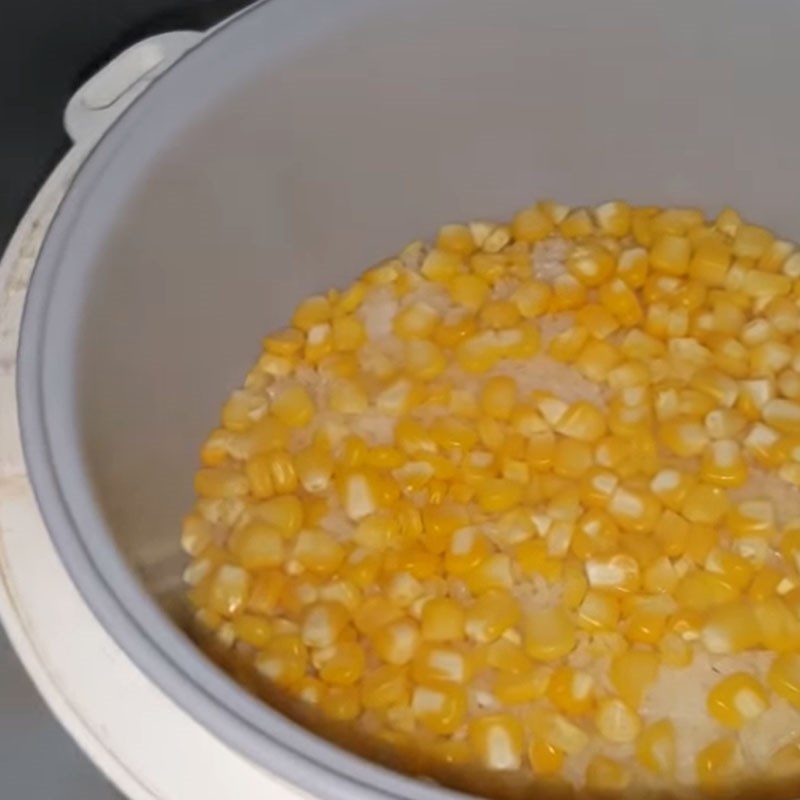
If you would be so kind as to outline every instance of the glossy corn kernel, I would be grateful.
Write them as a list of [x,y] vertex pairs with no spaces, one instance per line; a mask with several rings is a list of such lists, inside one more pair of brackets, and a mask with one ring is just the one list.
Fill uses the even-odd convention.
[[556,607],[532,612],[524,619],[524,639],[526,651],[530,657],[538,661],[552,661],[566,655],[574,649],[576,642],[576,633],[574,624],[565,610]]
[[408,706],[410,699],[410,685],[406,668],[394,665],[384,664],[368,671],[364,676],[361,686],[361,701],[365,709],[376,710],[385,710],[394,706]]
[[478,718],[471,721],[468,728],[468,738],[481,763],[489,770],[518,770],[522,760],[524,738],[522,725],[517,718],[507,714],[497,714]]
[[308,664],[308,650],[298,637],[290,634],[285,634],[273,637],[260,652],[256,660],[256,667],[259,673],[279,686],[289,686],[300,680],[305,674]]
[[597,286],[604,282],[613,275],[615,267],[614,257],[601,245],[588,242],[574,248],[567,259],[566,266],[570,273],[582,283],[587,286]]
[[558,774],[561,770],[565,760],[565,756],[564,752],[544,739],[536,737],[530,742],[528,753],[529,762],[535,775],[546,776],[550,776]]
[[740,672],[728,676],[710,690],[707,700],[707,706],[709,714],[726,727],[737,729],[758,717],[766,711],[769,705],[767,695],[763,687],[752,675]]
[[751,605],[744,602],[730,602],[712,608],[708,615],[707,621],[701,633],[701,639],[704,646],[709,652],[716,654],[731,654],[755,647],[760,640],[761,633],[757,618]]
[[467,637],[475,642],[486,643],[494,641],[519,622],[521,614],[518,602],[511,593],[501,588],[494,588],[480,595],[466,611],[464,629]]
[[557,667],[553,673],[548,683],[547,696],[556,708],[569,715],[577,715],[589,712],[594,707],[596,687],[594,678],[588,673],[568,667]]
[[412,713],[419,723],[432,732],[441,735],[451,734],[460,727],[465,718],[467,710],[467,701],[463,687],[449,683],[432,683],[417,686],[413,689],[411,703]]
[[676,767],[676,734],[674,726],[671,720],[665,719],[648,726],[643,729],[636,743],[636,751],[638,760],[649,772],[662,777],[673,777]]
[[410,663],[417,652],[420,642],[420,634],[417,622],[409,618],[403,617],[387,623],[373,632],[371,639],[375,651],[384,662],[395,665],[402,665]]
[[800,707],[800,655],[793,653],[784,653],[777,656],[772,663],[766,678],[768,686],[778,695],[796,707]]
[[614,689],[630,708],[636,709],[640,707],[644,696],[648,689],[657,678],[660,665],[658,655],[650,651],[636,650],[630,650],[617,655],[612,661],[609,668],[609,676]]
[[590,740],[589,735],[581,728],[564,715],[549,709],[533,708],[527,721],[530,732],[535,740],[539,739],[565,754],[574,756],[585,750]]
[[723,786],[735,777],[738,758],[738,751],[736,740],[731,738],[722,738],[712,742],[698,753],[695,760],[696,776],[701,786],[708,789]]
[[[540,665],[532,666],[528,660],[528,667],[519,672],[513,671],[506,671],[497,675],[493,687],[493,692],[499,701],[510,706],[523,705],[544,697],[547,691],[552,671]],[[496,644],[503,640],[499,640]]]

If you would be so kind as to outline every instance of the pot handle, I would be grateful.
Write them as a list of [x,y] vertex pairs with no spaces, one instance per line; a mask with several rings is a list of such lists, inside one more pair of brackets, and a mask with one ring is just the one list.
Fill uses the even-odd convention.
[[114,121],[153,80],[203,39],[206,34],[195,31],[172,31],[153,36],[136,43],[120,53],[84,83],[71,97],[64,111],[64,128],[75,144],[90,144],[100,137]]

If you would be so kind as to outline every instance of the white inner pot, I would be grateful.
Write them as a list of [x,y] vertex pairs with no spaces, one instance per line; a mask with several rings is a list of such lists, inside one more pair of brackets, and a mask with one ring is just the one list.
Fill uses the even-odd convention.
[[371,264],[447,221],[504,216],[542,196],[583,205],[619,196],[633,202],[702,206],[712,213],[726,202],[785,236],[799,238],[797,141],[800,129],[800,8],[793,2],[586,0],[270,0],[229,24],[175,66],[116,124],[90,157],[68,195],[46,242],[33,280],[23,327],[19,375],[23,434],[30,471],[48,527],[78,586],[102,622],[153,680],[231,746],[323,797],[441,797],[450,793],[372,766],[306,733],[253,699],[202,658],[168,616],[182,563],[178,550],[179,520],[192,502],[191,482],[200,441],[216,423],[220,405],[256,357],[262,335],[286,323],[292,306],[306,294],[346,283]]

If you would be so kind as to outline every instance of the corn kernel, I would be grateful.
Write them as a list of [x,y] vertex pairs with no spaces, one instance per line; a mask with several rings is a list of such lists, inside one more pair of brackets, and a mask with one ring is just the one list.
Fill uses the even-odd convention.
[[522,726],[518,719],[508,714],[496,714],[471,720],[468,729],[468,737],[473,749],[483,766],[492,770],[515,770],[520,768],[523,745],[523,733]]
[[565,610],[557,608],[538,610],[530,613],[525,620],[525,648],[529,656],[538,661],[552,661],[566,655],[574,649],[576,642],[576,635],[575,628],[569,616]]

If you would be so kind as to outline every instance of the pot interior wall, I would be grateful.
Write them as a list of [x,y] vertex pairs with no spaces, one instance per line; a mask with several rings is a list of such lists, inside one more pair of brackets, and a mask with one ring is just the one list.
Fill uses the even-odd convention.
[[502,217],[521,205],[549,195],[577,205],[619,196],[632,201],[702,205],[711,211],[728,202],[787,236],[800,236],[796,212],[800,116],[800,14],[792,2],[604,2],[505,0],[408,0],[390,3],[340,2],[342,9],[358,10],[357,22],[340,25],[276,60],[248,53],[253,66],[235,91],[208,97],[205,110],[188,121],[169,146],[154,148],[94,264],[79,345],[82,443],[98,501],[122,549],[159,591],[176,583],[179,520],[192,501],[191,480],[201,439],[216,423],[219,406],[259,353],[260,336],[287,323],[292,306],[303,295],[345,282],[413,238],[430,234],[442,223],[476,217]]

